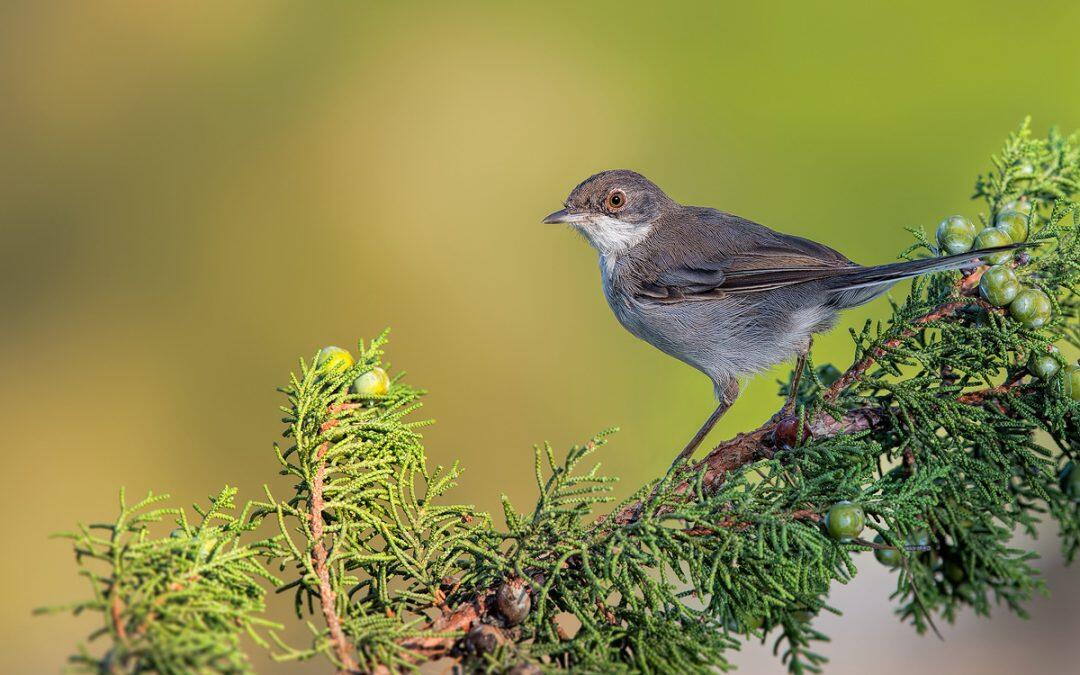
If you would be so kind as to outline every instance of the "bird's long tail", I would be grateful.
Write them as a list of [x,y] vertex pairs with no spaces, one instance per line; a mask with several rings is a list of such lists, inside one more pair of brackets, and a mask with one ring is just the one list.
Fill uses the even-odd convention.
[[940,257],[893,263],[869,267],[854,268],[850,271],[833,276],[826,283],[834,297],[835,304],[841,308],[853,307],[869,301],[884,293],[894,284],[902,280],[928,273],[972,267],[989,264],[989,258],[997,254],[1022,248],[1028,245],[1020,243]]

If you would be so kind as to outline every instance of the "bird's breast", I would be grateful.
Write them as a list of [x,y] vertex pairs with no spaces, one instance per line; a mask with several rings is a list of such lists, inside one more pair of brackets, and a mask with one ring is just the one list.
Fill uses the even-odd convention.
[[621,276],[616,274],[618,260],[616,256],[601,254],[599,258],[599,263],[603,293],[610,307],[622,325],[632,333],[643,339],[648,339],[639,333],[640,327],[632,291],[626,288],[626,285]]
[[631,275],[626,272],[613,257],[600,255],[600,267],[603,293],[611,309],[622,326],[635,336],[669,353],[673,351],[674,345],[670,344],[670,337],[664,333],[664,315],[666,309],[638,298],[638,289]]

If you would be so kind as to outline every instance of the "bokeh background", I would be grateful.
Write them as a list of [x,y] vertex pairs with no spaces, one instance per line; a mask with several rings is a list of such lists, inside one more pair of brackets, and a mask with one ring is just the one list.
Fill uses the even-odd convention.
[[[537,222],[583,177],[604,168],[635,167],[685,203],[713,205],[834,246],[862,263],[889,261],[911,240],[904,226],[931,227],[947,213],[975,214],[970,188],[1008,132],[1030,113],[1037,128],[1080,126],[1080,4],[952,3],[541,3],[7,2],[0,4],[0,386],[8,541],[0,572],[8,581],[0,614],[0,670],[13,673],[55,672],[92,620],[30,617],[31,608],[84,596],[67,544],[45,538],[77,522],[112,518],[118,489],[167,491],[187,505],[230,483],[256,498],[264,481],[281,488],[271,447],[280,430],[276,391],[299,357],[393,327],[391,361],[432,392],[424,412],[439,422],[425,432],[432,461],[466,466],[457,497],[491,510],[502,492],[524,505],[533,498],[531,445],[546,438],[561,448],[614,424],[623,429],[601,456],[608,471],[622,476],[624,493],[661,470],[713,405],[706,378],[632,338],[618,326],[601,297],[595,255],[574,233]],[[1052,537],[1038,542],[1053,597],[1032,603],[1032,620],[962,618],[944,642],[916,636],[892,617],[885,601],[894,580],[876,564],[832,597],[848,618],[825,617],[833,673],[1069,671],[1080,626],[1080,575],[1063,567]],[[778,405],[776,372],[753,382],[713,439],[755,426]],[[886,313],[884,300],[847,314],[841,327],[816,343],[815,358],[847,364],[852,352],[846,328]],[[746,672],[779,672],[780,664],[759,647],[734,658]],[[262,672],[327,672],[323,663],[283,666],[256,655]],[[286,603],[274,602],[274,615],[288,620]]]

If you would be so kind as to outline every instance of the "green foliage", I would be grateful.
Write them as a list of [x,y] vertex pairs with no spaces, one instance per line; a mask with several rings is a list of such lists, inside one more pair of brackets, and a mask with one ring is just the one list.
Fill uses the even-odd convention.
[[[72,540],[81,575],[90,581],[93,598],[47,611],[97,612],[103,625],[90,636],[90,640],[107,637],[112,643],[104,654],[96,655],[84,646],[70,660],[79,672],[132,673],[250,672],[249,664],[240,646],[240,635],[247,634],[259,644],[267,644],[258,632],[275,625],[263,619],[265,587],[260,581],[279,582],[265,569],[265,562],[282,554],[276,537],[245,543],[240,539],[260,525],[249,504],[234,516],[236,488],[225,487],[206,509],[194,507],[200,518],[197,524],[190,523],[183,509],[162,507],[168,496],[150,494],[135,505],[127,505],[123,490],[120,494],[120,513],[115,522],[81,526],[77,532],[57,535]],[[168,517],[174,517],[176,528],[155,539],[150,533],[155,524]]]
[[[416,626],[423,610],[435,606],[444,579],[461,567],[460,558],[477,543],[475,537],[490,528],[486,517],[472,517],[472,506],[440,506],[437,500],[455,484],[459,468],[428,470],[417,430],[427,422],[408,422],[403,418],[416,409],[421,392],[395,379],[386,395],[366,398],[349,392],[348,384],[379,365],[386,334],[365,347],[361,342],[356,364],[336,374],[301,362],[301,373],[283,391],[288,398],[286,435],[294,444],[277,454],[283,473],[297,478],[294,496],[278,502],[268,491],[262,510],[276,518],[289,551],[279,561],[282,570],[292,567],[295,577],[278,590],[293,590],[297,616],[319,612],[320,590],[314,555],[318,542],[332,539],[325,565],[344,633],[358,652],[358,664],[365,672],[378,664],[401,666],[409,663],[401,640],[422,635]],[[284,658],[305,658],[321,653],[342,665],[328,631],[320,631],[309,650],[286,649]],[[313,531],[312,505],[317,483],[321,484],[321,515],[326,527],[321,537]]]
[[[1056,129],[1051,129],[1046,139],[1032,137],[1029,119],[1025,119],[1019,130],[1009,136],[1001,153],[990,158],[994,169],[977,179],[973,198],[985,200],[992,213],[999,213],[1008,204],[1024,197],[1042,204],[1053,204],[1059,200],[1069,200],[1080,188],[1080,141],[1075,133],[1065,137]],[[983,223],[993,222],[983,215]]]
[[[263,594],[255,578],[270,578],[254,560],[265,557],[284,578],[277,590],[292,593],[298,618],[312,617],[313,644],[301,650],[275,642],[278,659],[325,657],[337,668],[406,670],[437,657],[450,657],[469,670],[500,672],[520,662],[539,663],[546,671],[707,673],[729,668],[728,653],[746,639],[774,639],[776,652],[792,673],[820,672],[825,662],[816,645],[829,639],[814,627],[833,584],[852,581],[858,558],[877,548],[896,575],[895,610],[920,633],[966,609],[986,615],[999,603],[1022,615],[1028,598],[1044,587],[1032,563],[1035,554],[1010,544],[1018,530],[1034,535],[1047,516],[1058,524],[1063,555],[1071,562],[1080,548],[1080,509],[1069,478],[1080,451],[1080,403],[1067,396],[1062,372],[1042,380],[1029,375],[1028,361],[1065,341],[1079,347],[1080,207],[1069,201],[1080,181],[1080,140],[1077,136],[1034,139],[1025,123],[975,186],[985,226],[1006,206],[1026,210],[1029,247],[1007,261],[1022,285],[1043,290],[1051,300],[1051,320],[1038,327],[1028,327],[976,296],[977,280],[953,271],[917,280],[889,318],[854,332],[854,366],[810,365],[795,397],[798,420],[794,442],[771,444],[764,435],[745,460],[706,480],[706,472],[667,475],[597,518],[597,508],[610,504],[612,480],[588,462],[610,435],[603,433],[559,460],[548,444],[536,449],[537,502],[522,513],[504,495],[502,526],[470,506],[444,502],[459,474],[458,467],[428,469],[415,412],[422,393],[395,376],[385,394],[359,396],[349,385],[381,364],[385,335],[359,348],[356,363],[339,371],[305,361],[284,391],[287,447],[275,447],[279,466],[295,487],[284,499],[271,494],[235,519],[224,516],[234,492],[225,490],[197,529],[180,516],[182,536],[152,538],[146,524],[175,512],[151,508],[157,498],[123,511],[109,538],[94,538],[89,527],[73,536],[79,560],[96,557],[112,568],[107,575],[88,574],[95,598],[73,608],[99,610],[113,645],[104,657],[76,656],[76,664],[107,670],[242,670],[247,664],[234,648],[238,634],[258,629]],[[865,514],[866,529],[859,537],[829,536],[824,520],[831,506],[848,500]],[[497,590],[510,581],[527,584],[532,605],[521,623],[501,617]],[[236,539],[268,518],[280,533],[246,546]],[[904,256],[940,255],[935,241],[915,230],[916,242]],[[874,423],[854,428],[836,426],[856,412]],[[120,598],[121,623],[109,620],[114,598]]]

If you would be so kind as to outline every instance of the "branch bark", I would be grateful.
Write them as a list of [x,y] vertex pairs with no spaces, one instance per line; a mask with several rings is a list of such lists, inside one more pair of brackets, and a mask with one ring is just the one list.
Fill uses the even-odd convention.
[[[344,633],[336,607],[336,595],[330,580],[327,549],[324,542],[325,526],[323,517],[324,501],[325,455],[329,448],[329,442],[323,442],[316,451],[317,464],[312,480],[308,514],[313,542],[312,553],[312,562],[318,581],[321,608],[328,630],[333,651],[340,665],[339,673],[358,673],[358,665],[352,653],[352,647]],[[324,433],[337,424],[337,420],[331,419],[321,425],[321,429]],[[339,408],[357,407],[353,404],[344,404]]]
[[128,637],[127,631],[122,617],[123,607],[123,603],[116,589],[114,587],[113,596],[110,605],[110,618],[117,636],[122,641],[126,641]]
[[[433,621],[427,629],[432,632],[446,632],[467,631],[481,619],[489,610],[490,599],[493,593],[489,591],[474,601],[462,604],[452,611],[448,608],[441,616]],[[440,657],[447,653],[455,642],[457,638],[437,637],[418,637],[409,639],[402,643],[403,647],[419,654],[428,659]]]

